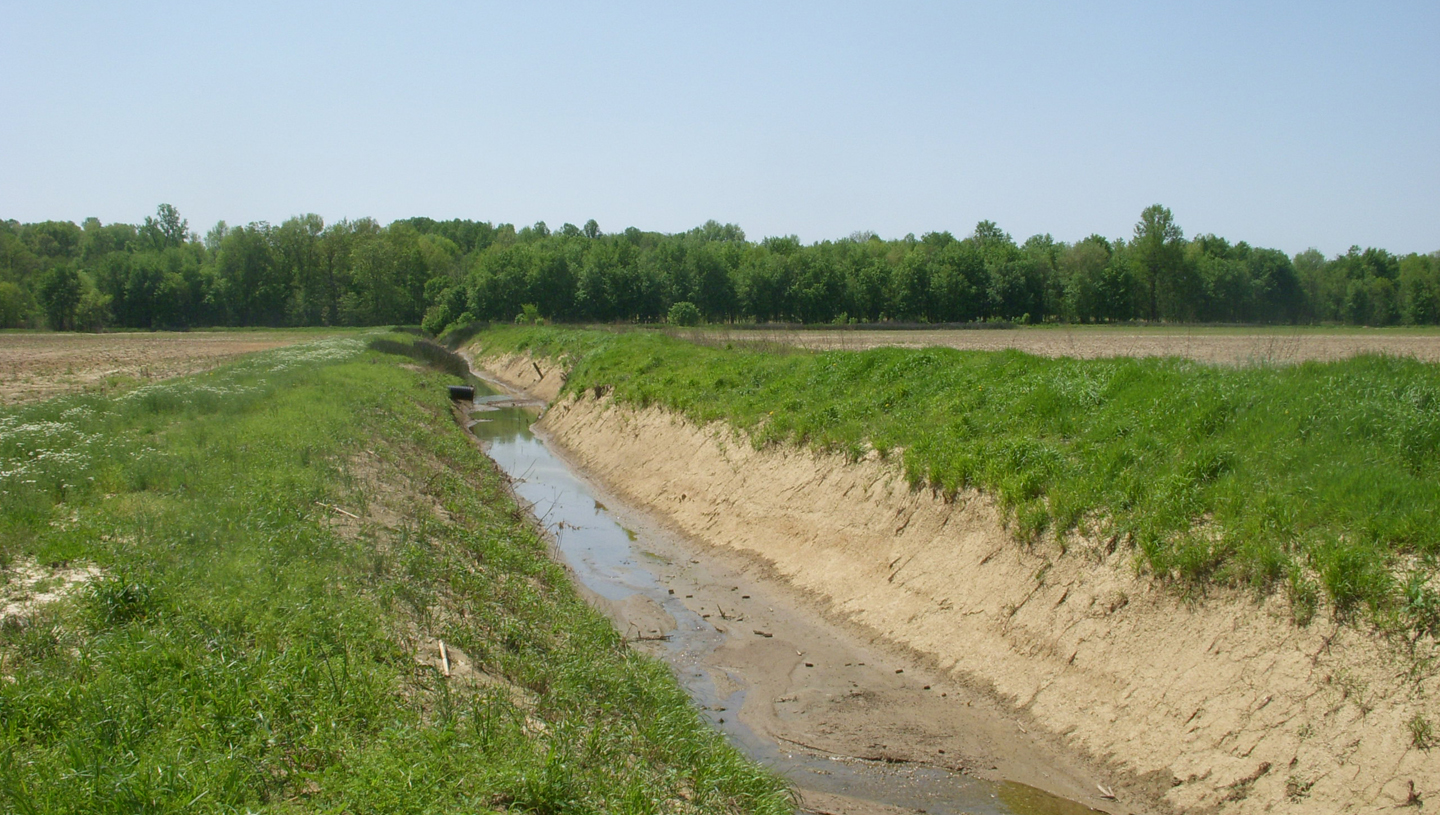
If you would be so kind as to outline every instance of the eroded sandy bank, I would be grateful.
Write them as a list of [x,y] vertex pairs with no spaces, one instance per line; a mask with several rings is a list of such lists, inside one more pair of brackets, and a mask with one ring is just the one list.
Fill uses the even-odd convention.
[[[1042,544],[1026,550],[1011,539],[995,506],[982,494],[963,495],[951,503],[908,489],[894,461],[859,461],[793,449],[755,450],[746,439],[723,426],[699,427],[659,409],[630,410],[592,392],[552,402],[542,427],[586,469],[628,500],[650,509],[699,540],[762,560],[787,580],[819,600],[831,614],[916,652],[964,682],[982,687],[1081,753],[1115,767],[1122,780],[1121,797],[1161,801],[1183,811],[1376,812],[1440,797],[1440,758],[1414,746],[1413,722],[1440,724],[1436,677],[1415,681],[1402,654],[1370,634],[1320,619],[1305,629],[1293,626],[1283,601],[1217,594],[1188,604],[1152,581],[1135,576],[1130,552],[1093,539]],[[554,400],[563,382],[562,373],[524,357],[488,359],[485,367],[506,383]]]

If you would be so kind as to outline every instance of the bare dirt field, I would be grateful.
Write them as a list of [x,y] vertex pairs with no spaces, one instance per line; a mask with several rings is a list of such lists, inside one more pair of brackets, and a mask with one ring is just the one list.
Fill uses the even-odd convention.
[[821,350],[860,350],[877,347],[920,347],[941,346],[967,350],[996,350],[1015,349],[1043,356],[1089,358],[1129,356],[1178,356],[1209,363],[1235,365],[1296,363],[1311,360],[1333,360],[1370,352],[1412,357],[1429,362],[1440,361],[1440,332],[1427,329],[1201,328],[1120,328],[1075,326],[1001,329],[883,330],[727,330],[698,332],[696,338],[706,342],[745,342],[784,345]]
[[318,339],[323,335],[310,331],[248,331],[121,334],[0,333],[0,405],[11,405],[86,390],[102,390],[193,373],[209,369],[246,354]]

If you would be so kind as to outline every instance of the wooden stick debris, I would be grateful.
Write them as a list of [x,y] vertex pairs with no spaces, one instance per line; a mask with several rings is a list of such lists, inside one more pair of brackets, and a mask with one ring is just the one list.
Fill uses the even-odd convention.
[[442,662],[444,676],[449,677],[451,676],[451,668],[447,649],[443,641],[439,641],[439,650]]
[[359,520],[359,516],[337,506],[328,504],[316,500],[315,504],[323,508],[327,508],[353,519]]

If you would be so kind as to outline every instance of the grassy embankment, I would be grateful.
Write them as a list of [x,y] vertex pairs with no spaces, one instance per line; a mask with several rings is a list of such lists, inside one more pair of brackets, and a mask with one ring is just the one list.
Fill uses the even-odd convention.
[[1078,529],[1134,544],[1143,567],[1193,593],[1215,583],[1287,590],[1298,622],[1307,622],[1325,599],[1340,617],[1367,617],[1415,646],[1440,635],[1440,600],[1435,581],[1440,539],[1440,366],[1374,355],[1336,362],[1241,368],[1219,367],[1173,358],[1049,359],[1016,352],[881,349],[859,352],[771,352],[701,346],[652,332],[615,333],[547,328],[496,328],[480,336],[488,351],[522,350],[570,360],[569,389],[612,387],[617,400],[636,405],[658,404],[701,422],[721,420],[749,432],[756,443],[794,442],[855,456],[901,449],[910,482],[949,496],[976,487],[999,497],[1020,539]]
[[[406,358],[369,351],[354,337],[261,354],[206,374],[142,387],[117,397],[72,396],[0,412],[0,545],[9,595],[24,572],[45,574],[64,563],[93,565],[99,576],[59,601],[5,617],[0,629],[0,809],[11,812],[441,812],[498,809],[539,812],[787,811],[784,785],[743,759],[707,728],[663,665],[633,653],[605,620],[581,601],[495,470],[452,421],[441,374],[415,370]],[[455,651],[453,677],[443,677],[437,639]]]

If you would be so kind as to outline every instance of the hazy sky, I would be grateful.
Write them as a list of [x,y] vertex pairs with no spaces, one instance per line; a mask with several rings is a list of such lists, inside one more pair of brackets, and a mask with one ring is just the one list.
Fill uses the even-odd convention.
[[139,221],[161,202],[173,203],[200,233],[221,218],[236,224],[315,212],[327,218],[430,216],[552,225],[595,218],[603,229],[683,230],[709,219],[739,223],[751,238],[794,233],[807,242],[871,229],[886,238],[940,229],[968,235],[979,219],[992,219],[1018,239],[1043,231],[1070,242],[1091,233],[1127,237],[1145,205],[1169,206],[1189,236],[1208,232],[1294,252],[1313,246],[1331,255],[1357,243],[1403,252],[1440,250],[1440,2],[1142,3],[334,3],[40,3],[0,1],[0,157],[0,218]]

